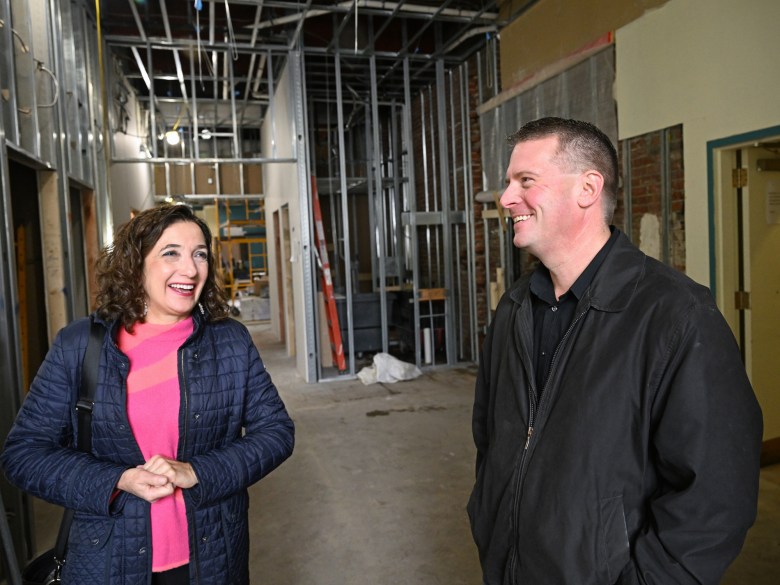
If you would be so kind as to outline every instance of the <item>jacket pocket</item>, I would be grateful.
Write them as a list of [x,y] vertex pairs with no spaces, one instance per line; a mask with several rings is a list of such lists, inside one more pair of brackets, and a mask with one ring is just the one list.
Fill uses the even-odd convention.
[[109,570],[111,547],[107,546],[112,534],[115,521],[111,518],[75,514],[69,535],[62,578],[64,583],[104,583]]
[[221,503],[221,518],[227,559],[230,575],[234,576],[241,575],[245,572],[248,564],[248,498],[246,492],[241,492]]
[[630,562],[630,547],[628,537],[622,495],[600,500],[600,522],[603,560],[605,564],[610,583],[615,583],[626,565]]

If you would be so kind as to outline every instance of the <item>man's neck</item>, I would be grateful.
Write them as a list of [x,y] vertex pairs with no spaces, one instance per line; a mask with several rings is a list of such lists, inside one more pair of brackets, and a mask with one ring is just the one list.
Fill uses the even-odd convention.
[[557,299],[567,292],[585,270],[593,259],[609,239],[611,234],[608,227],[604,225],[604,229],[584,237],[576,238],[570,242],[570,246],[554,259],[542,262],[549,270],[555,293]]

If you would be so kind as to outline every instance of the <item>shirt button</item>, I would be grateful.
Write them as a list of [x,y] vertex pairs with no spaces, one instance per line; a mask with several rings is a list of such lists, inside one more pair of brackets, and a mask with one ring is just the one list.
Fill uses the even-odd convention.
[[559,309],[558,308],[557,306],[553,306],[552,308],[551,306],[551,311],[554,312],[555,312]]
[[91,543],[92,545],[97,546],[99,544],[100,540],[97,538],[93,539],[92,538]]
[[146,549],[145,547],[141,547],[138,552],[140,554],[144,554],[146,553]]
[[200,414],[199,413],[195,413],[193,418],[196,420],[198,420],[200,418]]
[[203,536],[201,539],[202,542],[206,543],[208,541],[208,537],[207,536]]

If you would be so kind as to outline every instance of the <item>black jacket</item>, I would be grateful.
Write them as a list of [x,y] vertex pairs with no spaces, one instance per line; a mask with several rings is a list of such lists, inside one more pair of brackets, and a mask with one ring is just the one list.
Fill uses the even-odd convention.
[[708,291],[684,275],[642,254],[621,233],[579,304],[574,321],[557,350],[545,388],[536,402],[533,363],[533,328],[528,276],[522,278],[502,297],[483,347],[473,413],[473,430],[477,451],[477,480],[467,508],[486,584],[575,585],[638,584],[716,584],[738,552],[756,515],[762,423],[761,414],[731,332]]

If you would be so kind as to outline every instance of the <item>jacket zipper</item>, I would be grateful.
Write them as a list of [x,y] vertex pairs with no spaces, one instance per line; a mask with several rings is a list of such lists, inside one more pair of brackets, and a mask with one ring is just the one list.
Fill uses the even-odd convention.
[[[188,434],[189,408],[189,394],[188,390],[184,356],[185,350],[179,349],[179,367],[181,378],[181,394],[184,405],[183,414],[184,423],[183,428],[183,433],[180,439],[180,450],[178,456],[183,459],[186,455],[186,450]],[[190,559],[191,569],[194,573],[195,583],[200,583],[199,572],[199,566],[197,548],[197,533],[194,512],[189,511],[190,506],[185,497],[185,508],[187,511],[188,524],[190,525],[192,536],[190,540]]]
[[[527,454],[534,433],[537,411],[536,387],[531,381],[529,396],[529,419],[526,439],[519,464],[519,469],[515,486],[515,491],[513,503],[513,516],[514,542],[510,559],[510,580],[515,583],[518,557],[517,545],[519,526],[519,508],[521,492],[521,488],[525,475],[523,471]],[[552,357],[550,371],[539,398],[539,411],[541,411],[542,402],[548,395],[547,388],[552,378],[560,351],[578,322],[587,312],[589,308],[585,308],[572,322],[559,343]]]
[[181,448],[179,453],[179,457],[185,456],[186,452],[186,446],[187,442],[189,410],[187,385],[186,380],[186,376],[184,364],[184,350],[179,350],[179,364],[181,379],[181,393],[184,404],[183,414],[184,422],[183,435],[181,439]]

